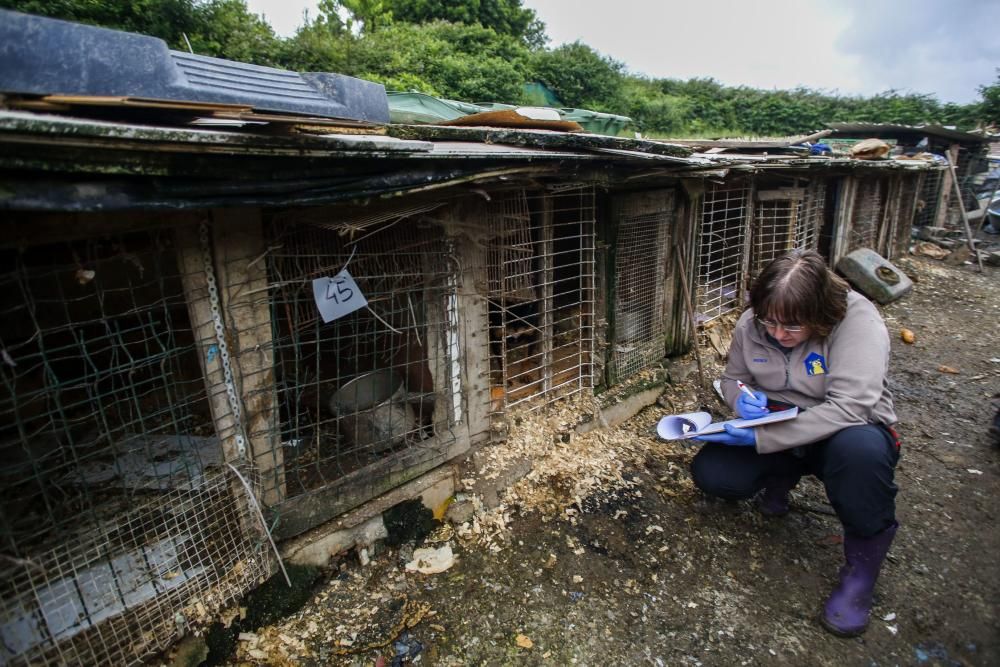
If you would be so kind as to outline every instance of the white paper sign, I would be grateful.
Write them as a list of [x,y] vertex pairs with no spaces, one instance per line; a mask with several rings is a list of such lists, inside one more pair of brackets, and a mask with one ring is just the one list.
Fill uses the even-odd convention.
[[357,310],[367,306],[367,301],[355,281],[346,269],[345,269],[332,278],[326,277],[314,279],[313,284],[314,299],[323,321],[327,323]]

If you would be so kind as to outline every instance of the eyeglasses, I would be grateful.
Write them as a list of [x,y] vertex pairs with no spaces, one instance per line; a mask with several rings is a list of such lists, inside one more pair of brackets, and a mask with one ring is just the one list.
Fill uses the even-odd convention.
[[780,326],[785,332],[794,334],[799,333],[805,328],[800,325],[787,325],[773,320],[765,319],[767,318],[756,317],[758,322],[767,328],[771,329],[775,329]]

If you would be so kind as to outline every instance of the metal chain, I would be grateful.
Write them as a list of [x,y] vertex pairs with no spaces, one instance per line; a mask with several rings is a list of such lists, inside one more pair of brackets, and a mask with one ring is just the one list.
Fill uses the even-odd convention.
[[234,422],[235,438],[238,452],[241,457],[245,456],[246,450],[246,442],[241,419],[242,412],[240,402],[236,390],[224,328],[209,238],[209,228],[207,222],[201,222],[199,230],[199,234],[212,316],[221,363],[223,369],[225,386]]

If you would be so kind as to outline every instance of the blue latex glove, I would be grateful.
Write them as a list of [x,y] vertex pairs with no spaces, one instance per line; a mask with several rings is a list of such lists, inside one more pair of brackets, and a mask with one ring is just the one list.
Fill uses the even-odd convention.
[[755,419],[766,415],[770,412],[767,406],[767,397],[765,393],[761,391],[755,391],[753,398],[741,391],[736,401],[735,408],[738,416],[744,419]]
[[696,436],[694,439],[701,441],[718,443],[733,446],[756,446],[756,437],[754,428],[741,428],[735,427],[730,424],[724,424],[725,433],[718,433]]

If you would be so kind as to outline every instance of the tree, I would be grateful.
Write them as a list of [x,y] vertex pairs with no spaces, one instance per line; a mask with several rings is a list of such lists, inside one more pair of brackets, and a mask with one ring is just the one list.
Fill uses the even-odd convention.
[[603,56],[587,45],[578,41],[555,49],[536,52],[533,57],[531,67],[534,79],[548,86],[566,105],[616,113],[624,104],[622,96],[624,66],[618,62]]
[[338,72],[345,73],[349,70],[350,54],[354,41],[346,26],[337,13],[328,13],[321,11],[316,19],[308,20],[298,30],[295,35],[281,42],[278,60],[281,66],[294,71],[327,72]]
[[354,42],[351,48],[349,68],[345,73],[384,83],[390,89],[416,90],[430,94],[466,101],[494,101],[516,103],[521,102],[523,82],[527,80],[529,52],[523,44],[511,36],[498,34],[493,30],[477,24],[467,25],[437,21],[420,25],[398,22]]
[[188,37],[193,51],[198,54],[207,55],[238,61],[270,66],[278,64],[281,43],[270,26],[263,18],[250,12],[243,0],[212,0],[195,6],[196,26]]
[[1000,127],[1000,68],[997,68],[997,80],[989,85],[983,85],[978,88],[982,100],[978,105],[977,114],[980,121],[986,125],[991,125],[995,127]]
[[186,51],[189,40],[196,53],[260,64],[273,64],[278,53],[279,41],[268,23],[247,9],[244,0],[130,0],[112,1],[78,0],[0,0],[0,7],[45,16],[159,37],[174,49]]
[[183,34],[190,35],[195,32],[199,21],[196,10],[197,0],[123,0],[119,2],[103,2],[91,0],[0,0],[0,7],[22,12],[155,36],[163,39],[173,48],[184,48]]
[[321,16],[333,21],[337,17],[345,17],[347,29],[358,34],[369,34],[388,26],[393,22],[393,13],[386,0],[320,0],[319,9]]
[[522,6],[522,0],[384,0],[387,7],[396,21],[421,24],[439,20],[470,25],[477,24],[492,29],[499,34],[512,36],[531,48],[540,48],[547,41],[544,33],[545,25],[538,19],[534,10]]

